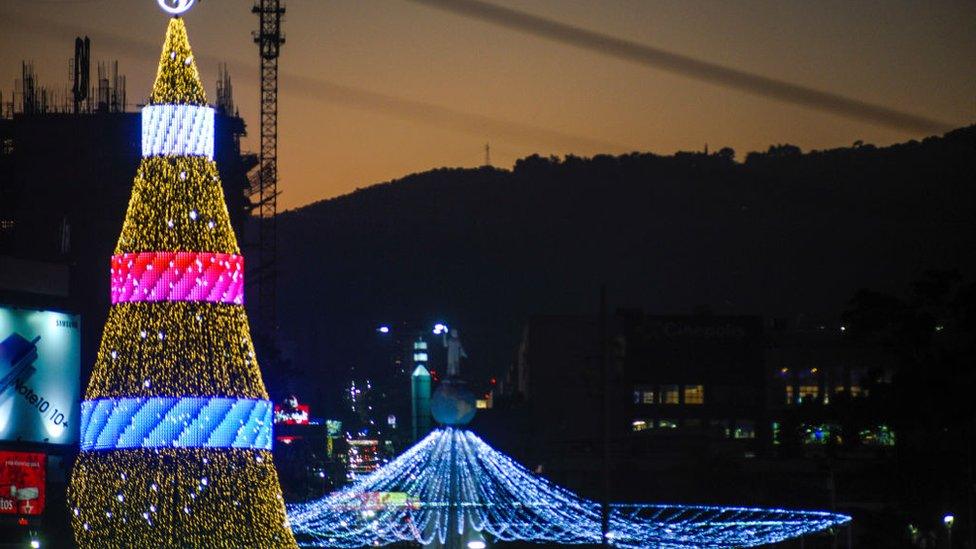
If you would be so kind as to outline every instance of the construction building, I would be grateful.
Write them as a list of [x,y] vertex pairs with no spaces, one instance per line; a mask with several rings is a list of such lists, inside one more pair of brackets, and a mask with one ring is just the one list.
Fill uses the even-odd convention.
[[[126,102],[125,77],[118,74],[116,62],[111,73],[101,70],[96,87],[78,98],[60,95],[38,85],[29,64],[25,64],[23,73],[14,94],[5,94],[0,123],[0,255],[66,265],[71,270],[68,306],[86,319],[82,340],[82,365],[92,365],[110,302],[107,272],[141,157],[141,116],[134,104]],[[241,152],[240,139],[246,132],[246,123],[234,112],[229,78],[223,69],[216,89],[215,156],[234,230],[243,236],[249,208],[249,171],[257,165],[257,156]],[[76,65],[88,65],[76,55]],[[76,81],[87,80],[87,76],[77,76]],[[83,66],[75,70],[84,74]]]
[[[128,102],[124,76],[119,74],[117,62],[98,66],[96,82],[89,82],[90,41],[80,38],[76,44],[72,85],[50,88],[40,86],[30,64],[24,63],[13,93],[0,94],[0,312],[14,319],[46,314],[58,319],[55,327],[77,333],[79,354],[72,354],[73,375],[54,386],[85,387],[97,352],[102,329],[110,308],[109,267],[141,157],[142,120],[136,104]],[[65,477],[77,452],[77,432],[69,443],[22,435],[22,428],[9,437],[0,432],[0,454],[7,464],[41,463],[40,485],[26,488],[23,510],[0,513],[0,539],[13,541],[18,548],[35,541],[48,548],[54,541],[70,539],[65,500]],[[215,154],[234,231],[243,235],[250,206],[248,172],[257,165],[257,155],[243,154],[239,143],[247,128],[234,109],[229,76],[222,67],[216,91]],[[29,390],[5,388],[0,397],[14,403]],[[17,334],[8,335],[9,322],[5,323],[6,348],[21,341]],[[41,334],[38,345],[49,345],[58,338]],[[39,366],[30,383],[40,383],[45,368]],[[38,333],[21,330],[28,342]],[[77,429],[80,422],[71,420],[68,428]],[[8,373],[15,364],[7,364],[1,369]],[[51,398],[33,388],[41,398]],[[11,353],[0,352],[6,360]]]

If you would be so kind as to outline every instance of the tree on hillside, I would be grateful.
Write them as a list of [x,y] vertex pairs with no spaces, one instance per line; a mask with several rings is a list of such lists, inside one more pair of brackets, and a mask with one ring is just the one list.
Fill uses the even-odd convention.
[[892,386],[893,398],[887,403],[898,437],[896,460],[897,479],[891,479],[898,489],[900,513],[907,522],[924,530],[936,530],[943,527],[940,520],[946,513],[957,516],[957,532],[971,535],[974,498],[974,455],[973,440],[976,435],[976,335],[976,284],[966,282],[957,271],[931,271],[914,283],[905,298],[867,290],[858,291],[844,317],[850,337],[883,345],[893,351],[898,362]]

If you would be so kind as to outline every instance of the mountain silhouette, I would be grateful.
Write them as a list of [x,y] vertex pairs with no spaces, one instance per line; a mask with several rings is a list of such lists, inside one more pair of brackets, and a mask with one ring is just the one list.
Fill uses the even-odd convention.
[[279,218],[279,313],[282,344],[296,366],[309,373],[303,392],[317,394],[326,411],[335,406],[340,382],[352,366],[359,376],[387,374],[373,352],[378,324],[409,320],[417,325],[442,320],[459,328],[469,355],[468,376],[502,376],[514,358],[523,323],[533,313],[591,313],[597,311],[599,285],[607,284],[611,306],[641,307],[651,313],[688,313],[705,310],[718,314],[760,314],[768,317],[837,316],[860,287],[896,293],[929,268],[954,268],[972,274],[976,211],[976,125],[942,135],[881,148],[857,143],[850,147],[804,153],[792,145],[777,145],[737,162],[731,148],[712,153],[681,152],[666,157],[643,152],[617,156],[548,158],[532,156],[518,160],[512,170],[445,168],[419,173],[283,213]]

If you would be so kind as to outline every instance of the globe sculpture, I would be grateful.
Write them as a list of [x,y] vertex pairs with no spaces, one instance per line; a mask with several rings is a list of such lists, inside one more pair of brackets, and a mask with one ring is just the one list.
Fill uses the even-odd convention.
[[440,383],[431,398],[430,406],[432,415],[437,422],[446,426],[461,426],[470,423],[476,413],[476,400],[474,394],[468,390],[464,382],[456,378],[449,378]]

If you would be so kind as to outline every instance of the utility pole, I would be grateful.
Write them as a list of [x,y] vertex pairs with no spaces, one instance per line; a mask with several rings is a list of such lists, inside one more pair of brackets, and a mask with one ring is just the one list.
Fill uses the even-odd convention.
[[258,317],[262,330],[273,336],[277,328],[276,309],[276,249],[277,179],[277,123],[278,101],[278,59],[281,46],[286,41],[281,31],[281,24],[285,10],[281,0],[257,0],[251,12],[259,16],[259,30],[253,34],[254,41],[259,45],[261,82],[260,117],[260,140],[258,210],[259,224],[259,241],[257,275],[259,310]]
[[974,428],[975,422],[969,426],[969,436],[967,436],[967,457],[968,483],[967,490],[968,528],[969,548],[976,549],[976,512],[974,512],[974,493],[976,493],[976,479],[974,479],[974,465],[973,444]]
[[602,438],[602,490],[601,513],[601,546],[610,547],[609,532],[609,503],[610,481],[609,425],[609,395],[610,385],[608,332],[607,319],[607,307],[606,286],[601,284],[600,293],[599,332],[599,345],[601,366],[602,390],[601,408]]

